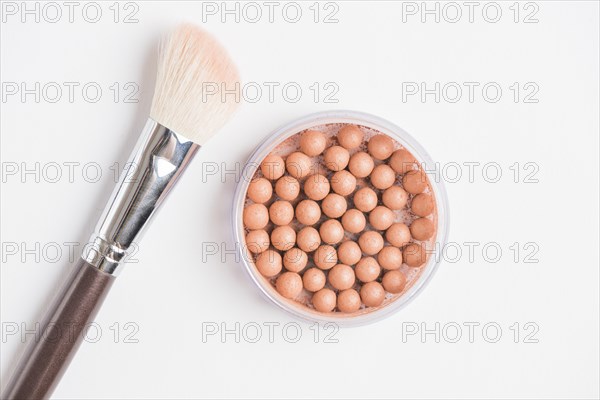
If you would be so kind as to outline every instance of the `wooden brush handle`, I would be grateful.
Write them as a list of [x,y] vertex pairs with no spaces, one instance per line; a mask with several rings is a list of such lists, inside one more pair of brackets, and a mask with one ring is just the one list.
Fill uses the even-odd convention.
[[85,326],[94,318],[113,282],[115,277],[97,269],[80,258],[63,289],[50,308],[41,324],[41,329],[34,342],[30,343],[27,352],[22,356],[12,377],[3,394],[1,399],[44,399],[49,397],[62,376],[83,339]]

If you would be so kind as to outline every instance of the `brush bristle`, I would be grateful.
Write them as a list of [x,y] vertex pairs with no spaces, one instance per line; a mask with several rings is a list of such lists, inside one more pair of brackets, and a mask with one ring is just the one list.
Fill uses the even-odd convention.
[[150,116],[154,120],[173,131],[201,145],[216,133],[230,118],[239,104],[239,78],[237,70],[224,49],[212,36],[192,24],[184,24],[178,28],[160,45],[156,86]]

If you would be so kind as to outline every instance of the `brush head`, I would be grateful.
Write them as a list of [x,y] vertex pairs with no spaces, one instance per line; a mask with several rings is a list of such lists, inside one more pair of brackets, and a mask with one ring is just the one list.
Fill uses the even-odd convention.
[[201,145],[213,136],[230,118],[239,104],[239,76],[235,66],[224,49],[212,36],[192,24],[182,24],[160,44],[156,86],[151,108],[150,117],[167,128]]

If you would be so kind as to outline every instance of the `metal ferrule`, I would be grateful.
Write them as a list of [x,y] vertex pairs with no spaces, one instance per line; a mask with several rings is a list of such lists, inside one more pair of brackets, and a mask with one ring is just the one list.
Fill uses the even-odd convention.
[[129,159],[125,169],[99,221],[87,247],[83,253],[82,258],[100,270],[112,274],[118,273],[120,264],[134,243],[138,241],[154,214],[164,201],[200,146],[163,126],[149,118]]

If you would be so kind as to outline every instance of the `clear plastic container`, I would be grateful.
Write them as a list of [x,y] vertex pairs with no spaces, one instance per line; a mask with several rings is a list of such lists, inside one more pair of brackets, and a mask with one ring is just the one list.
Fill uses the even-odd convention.
[[[442,259],[440,253],[446,244],[449,220],[447,195],[442,183],[435,180],[440,174],[435,170],[433,161],[421,145],[410,135],[402,129],[388,121],[372,115],[360,112],[343,110],[335,110],[308,115],[283,126],[271,133],[255,150],[250,156],[244,170],[244,178],[239,180],[234,197],[232,213],[233,234],[244,269],[251,280],[268,300],[297,318],[319,323],[332,322],[342,326],[357,326],[380,320],[396,312],[405,306],[420,293],[431,279]],[[278,293],[270,282],[260,275],[245,249],[245,231],[242,219],[248,186],[263,159],[278,145],[295,134],[312,127],[337,123],[355,124],[376,130],[391,137],[411,152],[420,164],[426,165],[430,186],[434,196],[437,210],[437,225],[436,234],[433,240],[435,247],[429,254],[426,264],[422,267],[419,275],[409,288],[401,295],[388,303],[372,311],[368,308],[354,314],[334,313],[321,313],[295,301],[286,299]]]

